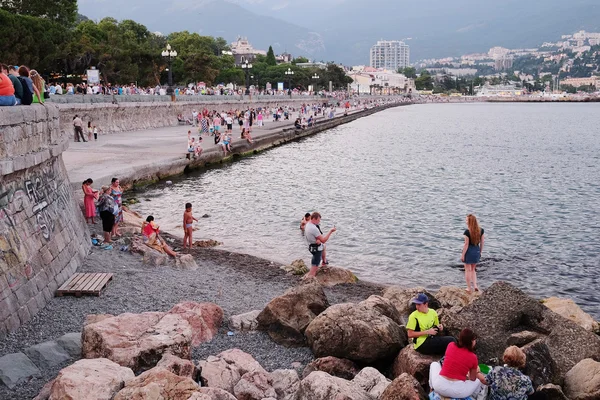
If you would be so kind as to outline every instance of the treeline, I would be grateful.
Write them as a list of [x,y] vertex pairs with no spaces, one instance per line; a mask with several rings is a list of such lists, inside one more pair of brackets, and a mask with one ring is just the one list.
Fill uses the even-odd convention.
[[[178,54],[172,65],[174,81],[181,85],[202,81],[209,85],[232,82],[243,86],[246,77],[240,67],[236,67],[233,56],[222,53],[229,48],[226,40],[184,31],[164,36],[154,34],[143,25],[131,20],[118,21],[112,18],[105,18],[98,22],[77,17],[76,0],[0,0],[0,61],[8,64],[25,65],[35,69],[48,79],[54,75],[67,82],[78,83],[88,68],[95,67],[100,71],[101,79],[112,84],[123,84],[136,83],[140,86],[151,86],[166,82],[167,66],[161,55],[168,42]],[[262,88],[267,83],[288,82],[288,76],[284,73],[289,68],[293,69],[292,87],[304,87],[317,82],[323,89],[331,79],[336,88],[345,88],[350,81],[341,68],[330,64],[326,70],[301,69],[292,64],[274,65],[274,58],[260,57],[253,64],[251,84],[259,84]],[[319,80],[311,79],[315,73],[319,75]]]

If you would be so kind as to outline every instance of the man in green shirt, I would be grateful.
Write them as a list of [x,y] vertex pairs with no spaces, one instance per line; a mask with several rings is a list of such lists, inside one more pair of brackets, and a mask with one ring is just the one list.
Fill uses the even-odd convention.
[[18,67],[14,66],[7,67],[5,64],[1,64],[2,72],[6,74],[9,78],[12,83],[15,90],[14,94],[17,101],[17,105],[20,105],[23,94],[23,88],[21,83],[18,78]]
[[408,322],[406,326],[408,338],[413,340],[415,350],[423,354],[430,355],[444,355],[448,344],[456,341],[454,337],[450,336],[441,336],[444,327],[439,323],[439,319],[436,311],[428,307],[429,298],[423,293],[420,293],[410,301],[416,305],[416,310],[410,314]]

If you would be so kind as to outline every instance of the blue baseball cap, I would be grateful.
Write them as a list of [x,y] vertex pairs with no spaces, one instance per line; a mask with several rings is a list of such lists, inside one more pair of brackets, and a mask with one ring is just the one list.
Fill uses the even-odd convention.
[[412,299],[411,298],[411,303],[418,304],[423,304],[428,303],[429,299],[424,293],[419,293],[417,296]]

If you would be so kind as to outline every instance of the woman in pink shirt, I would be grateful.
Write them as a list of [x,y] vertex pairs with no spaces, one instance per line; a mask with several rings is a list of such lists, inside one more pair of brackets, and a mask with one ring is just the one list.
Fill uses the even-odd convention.
[[478,365],[478,359],[474,352],[477,337],[471,329],[465,328],[460,333],[458,343],[450,343],[447,347],[443,362],[443,366],[438,362],[431,363],[429,382],[430,388],[435,391],[438,395],[453,398],[465,398],[477,393],[481,390],[481,382],[477,379]]

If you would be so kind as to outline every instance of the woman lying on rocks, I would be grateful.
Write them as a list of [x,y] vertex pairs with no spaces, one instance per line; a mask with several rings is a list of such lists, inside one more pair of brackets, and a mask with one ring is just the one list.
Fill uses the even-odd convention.
[[173,251],[159,235],[159,227],[154,221],[154,216],[148,216],[146,220],[142,224],[141,232],[144,238],[144,244],[162,253],[165,253],[173,257],[177,257],[177,253]]

